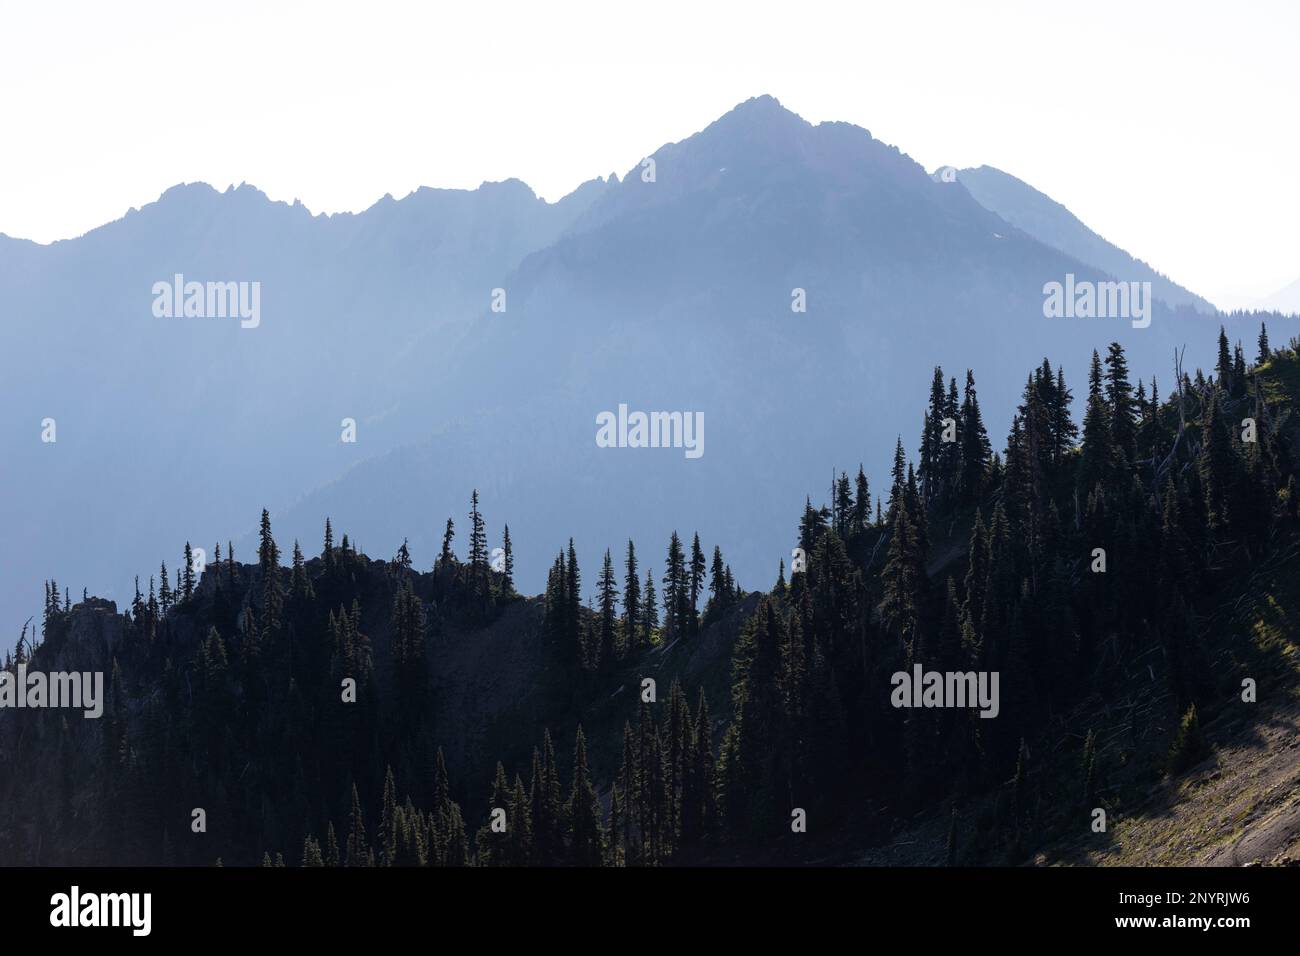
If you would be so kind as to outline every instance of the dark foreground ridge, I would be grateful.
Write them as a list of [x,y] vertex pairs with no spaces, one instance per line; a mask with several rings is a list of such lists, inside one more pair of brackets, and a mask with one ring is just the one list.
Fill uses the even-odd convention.
[[[392,560],[375,560],[327,525],[322,553],[308,560],[295,542],[287,569],[265,512],[257,564],[238,562],[228,546],[200,559],[190,544],[174,579],[164,566],[126,609],[49,585],[39,640],[28,628],[4,663],[11,692],[0,701],[0,862],[8,865],[565,865],[1171,863],[1295,862],[1300,821],[1294,786],[1300,589],[1296,473],[1300,355],[1262,343],[1253,364],[1223,338],[1214,374],[1180,372],[1172,388],[1131,382],[1122,348],[1094,356],[1083,423],[1072,422],[1065,375],[1046,361],[1030,375],[1003,451],[992,451],[973,382],[935,374],[918,462],[906,462],[900,441],[885,495],[874,496],[865,473],[839,475],[826,506],[807,505],[767,592],[745,592],[719,549],[673,534],[663,575],[632,543],[600,559],[588,601],[573,543],[557,553],[544,596],[517,595],[510,538],[490,551],[475,492],[463,559],[450,518],[432,571],[414,569],[405,545]],[[13,700],[21,673],[103,673],[103,716]]]

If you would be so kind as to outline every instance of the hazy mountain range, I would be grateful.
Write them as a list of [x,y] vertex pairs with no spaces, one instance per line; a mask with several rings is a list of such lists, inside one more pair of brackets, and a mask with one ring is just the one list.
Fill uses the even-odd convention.
[[1300,314],[1300,278],[1260,301],[1251,304],[1251,309],[1285,313],[1291,315]]
[[[1171,382],[1174,347],[1188,344],[1188,366],[1210,363],[1211,306],[1098,236],[1060,205],[1008,174],[983,166],[944,181],[856,125],[806,122],[767,96],[745,102],[696,135],[649,153],[655,164],[587,183],[557,203],[544,203],[522,182],[487,183],[473,191],[421,189],[398,201],[388,196],[361,214],[313,215],[301,205],[273,202],[249,185],[221,193],[203,184],[175,186],[155,201],[79,238],[44,246],[0,236],[0,373],[2,377],[0,615],[13,632],[39,608],[43,578],[129,603],[132,576],[175,567],[186,539],[207,549],[232,537],[243,559],[262,507],[270,508],[278,540],[317,553],[325,516],[372,554],[392,554],[415,523],[424,530],[409,544],[419,567],[431,565],[448,514],[455,517],[464,549],[470,489],[479,488],[493,546],[509,522],[521,592],[540,591],[551,556],[573,535],[585,568],[594,572],[600,552],[634,537],[644,557],[660,563],[672,527],[722,547],[743,586],[767,586],[790,551],[803,495],[862,463],[881,494],[897,434],[913,448],[935,361],[961,384],[972,367],[995,448],[1003,442],[1023,377],[1045,357],[1062,362],[1076,398],[1086,392],[1086,354],[1115,338],[1125,344],[1135,377]],[[1150,328],[1134,329],[1126,319],[1044,319],[1043,284],[1065,278],[1151,281],[1157,300]],[[705,454],[692,461],[679,449],[597,448],[595,416],[623,404],[632,410],[703,412]],[[260,324],[248,329],[232,318],[156,318],[152,288],[180,273],[189,282],[260,282]],[[342,419],[357,421],[357,442],[341,442]],[[56,420],[57,442],[41,442],[44,419]],[[1257,324],[1228,332],[1253,344]],[[803,290],[807,312],[791,311],[796,289]]]

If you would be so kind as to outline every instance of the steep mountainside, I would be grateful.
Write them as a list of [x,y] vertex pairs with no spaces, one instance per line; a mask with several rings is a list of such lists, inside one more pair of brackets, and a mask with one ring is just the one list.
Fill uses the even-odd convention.
[[1173,282],[1130,254],[1108,242],[1088,227],[1064,206],[1015,177],[993,167],[983,166],[956,172],[956,179],[983,206],[1036,239],[1106,274],[1125,281],[1151,281],[1154,294],[1172,308],[1187,306],[1203,313],[1215,313],[1215,307],[1207,301]]

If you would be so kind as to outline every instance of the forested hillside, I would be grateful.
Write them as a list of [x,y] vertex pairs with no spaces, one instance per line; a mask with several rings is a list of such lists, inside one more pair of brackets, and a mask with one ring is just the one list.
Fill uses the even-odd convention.
[[[1153,786],[1170,799],[1193,799],[1175,785],[1215,751],[1216,727],[1263,734],[1264,716],[1296,701],[1300,547],[1296,494],[1300,342],[1273,349],[1262,326],[1249,355],[1220,331],[1218,366],[1135,383],[1119,343],[1092,355],[1089,380],[1072,384],[1048,358],[1028,372],[1006,441],[993,442],[983,418],[974,371],[935,369],[917,460],[907,461],[900,437],[891,474],[874,483],[854,464],[791,516],[790,551],[772,555],[772,581],[737,581],[721,545],[682,529],[665,542],[612,542],[598,555],[558,540],[545,594],[526,598],[514,590],[512,540],[489,541],[477,491],[466,517],[447,518],[434,567],[415,567],[406,546],[378,561],[325,520],[321,545],[278,541],[265,511],[256,561],[214,544],[200,570],[191,542],[139,583],[129,608],[47,584],[44,620],[24,630],[4,669],[104,671],[107,700],[100,720],[57,709],[0,709],[0,863],[234,865],[683,865],[839,862],[965,863],[1096,862],[1113,837],[1090,829],[1096,808],[1136,825],[1154,812]],[[997,716],[969,707],[896,707],[893,676],[923,670],[999,674]],[[929,826],[930,843],[896,838],[914,826]],[[1070,417],[1076,387],[1087,394],[1081,423]],[[736,475],[737,498],[762,475]],[[86,528],[87,546],[113,549]]]

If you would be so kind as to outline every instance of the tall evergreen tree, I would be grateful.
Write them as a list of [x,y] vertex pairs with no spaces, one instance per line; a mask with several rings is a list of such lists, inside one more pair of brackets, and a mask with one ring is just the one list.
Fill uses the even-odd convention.
[[347,839],[345,865],[349,867],[368,867],[372,863],[370,847],[367,841],[364,814],[355,782],[351,790],[351,807],[349,817],[349,831]]
[[262,581],[261,609],[262,613],[262,625],[264,633],[278,630],[282,622],[283,600],[283,589],[279,575],[279,550],[272,536],[269,513],[263,508],[260,528],[259,565]]
[[1122,346],[1116,341],[1109,345],[1106,360],[1106,399],[1110,414],[1111,443],[1116,453],[1122,455],[1125,461],[1132,463],[1136,456],[1136,428],[1137,412],[1132,387],[1129,381],[1127,363]]
[[637,562],[633,540],[629,539],[626,553],[623,601],[623,643],[630,653],[640,646],[640,638],[641,596]]
[[1089,391],[1083,423],[1082,458],[1080,469],[1080,482],[1084,496],[1090,494],[1097,483],[1110,475],[1114,458],[1113,432],[1111,426],[1111,411],[1103,394],[1101,358],[1094,349],[1089,376]]
[[455,535],[453,518],[449,517],[446,522],[439,559],[439,567],[445,570],[451,567],[455,561],[455,555],[452,549],[452,542]]
[[165,615],[172,605],[173,601],[173,594],[170,585],[168,573],[164,561],[160,568],[160,585],[158,593],[158,598],[162,613]]
[[871,520],[871,499],[869,483],[861,464],[860,465],[855,484],[854,502],[850,524],[850,534],[861,534],[868,530]]
[[617,638],[618,622],[617,602],[618,598],[618,590],[611,553],[607,548],[605,555],[598,587],[600,628],[599,633],[599,651],[600,665],[607,667],[614,661]]
[[931,384],[929,404],[924,418],[921,439],[918,475],[922,500],[929,505],[937,496],[941,449],[941,441],[945,408],[944,376],[941,367],[935,366]]
[[973,503],[981,496],[990,466],[992,454],[990,444],[979,406],[973,371],[967,369],[960,425],[961,457],[961,471],[960,484],[962,499],[967,503]]
[[705,557],[701,547],[698,533],[694,533],[689,568],[689,620],[687,629],[692,635],[698,631],[698,608],[699,596],[702,590],[706,565]]
[[652,571],[647,569],[644,593],[639,621],[640,629],[640,638],[639,642],[642,647],[648,647],[653,641],[655,632],[659,629],[660,621],[658,606]]
[[1227,391],[1231,391],[1232,371],[1232,359],[1229,347],[1229,342],[1224,328],[1221,324],[1219,332],[1216,368],[1216,376],[1220,387]]
[[514,563],[512,545],[508,524],[505,524],[503,532],[503,574],[501,591],[504,597],[509,597],[515,595],[515,588],[513,578]]
[[180,600],[188,602],[193,596],[196,582],[194,568],[194,557],[190,542],[187,541],[184,548],[182,584]]
[[471,522],[470,551],[469,561],[472,573],[477,577],[485,576],[487,561],[487,554],[485,524],[479,509],[479,501],[477,491],[475,488],[472,493],[470,518]]
[[665,639],[670,641],[688,633],[688,608],[690,596],[689,591],[688,571],[681,541],[675,530],[671,536],[667,557],[665,575],[663,579]]
[[571,861],[575,866],[599,867],[604,860],[604,836],[598,799],[588,770],[585,736],[579,724],[576,737],[573,778],[568,804]]

